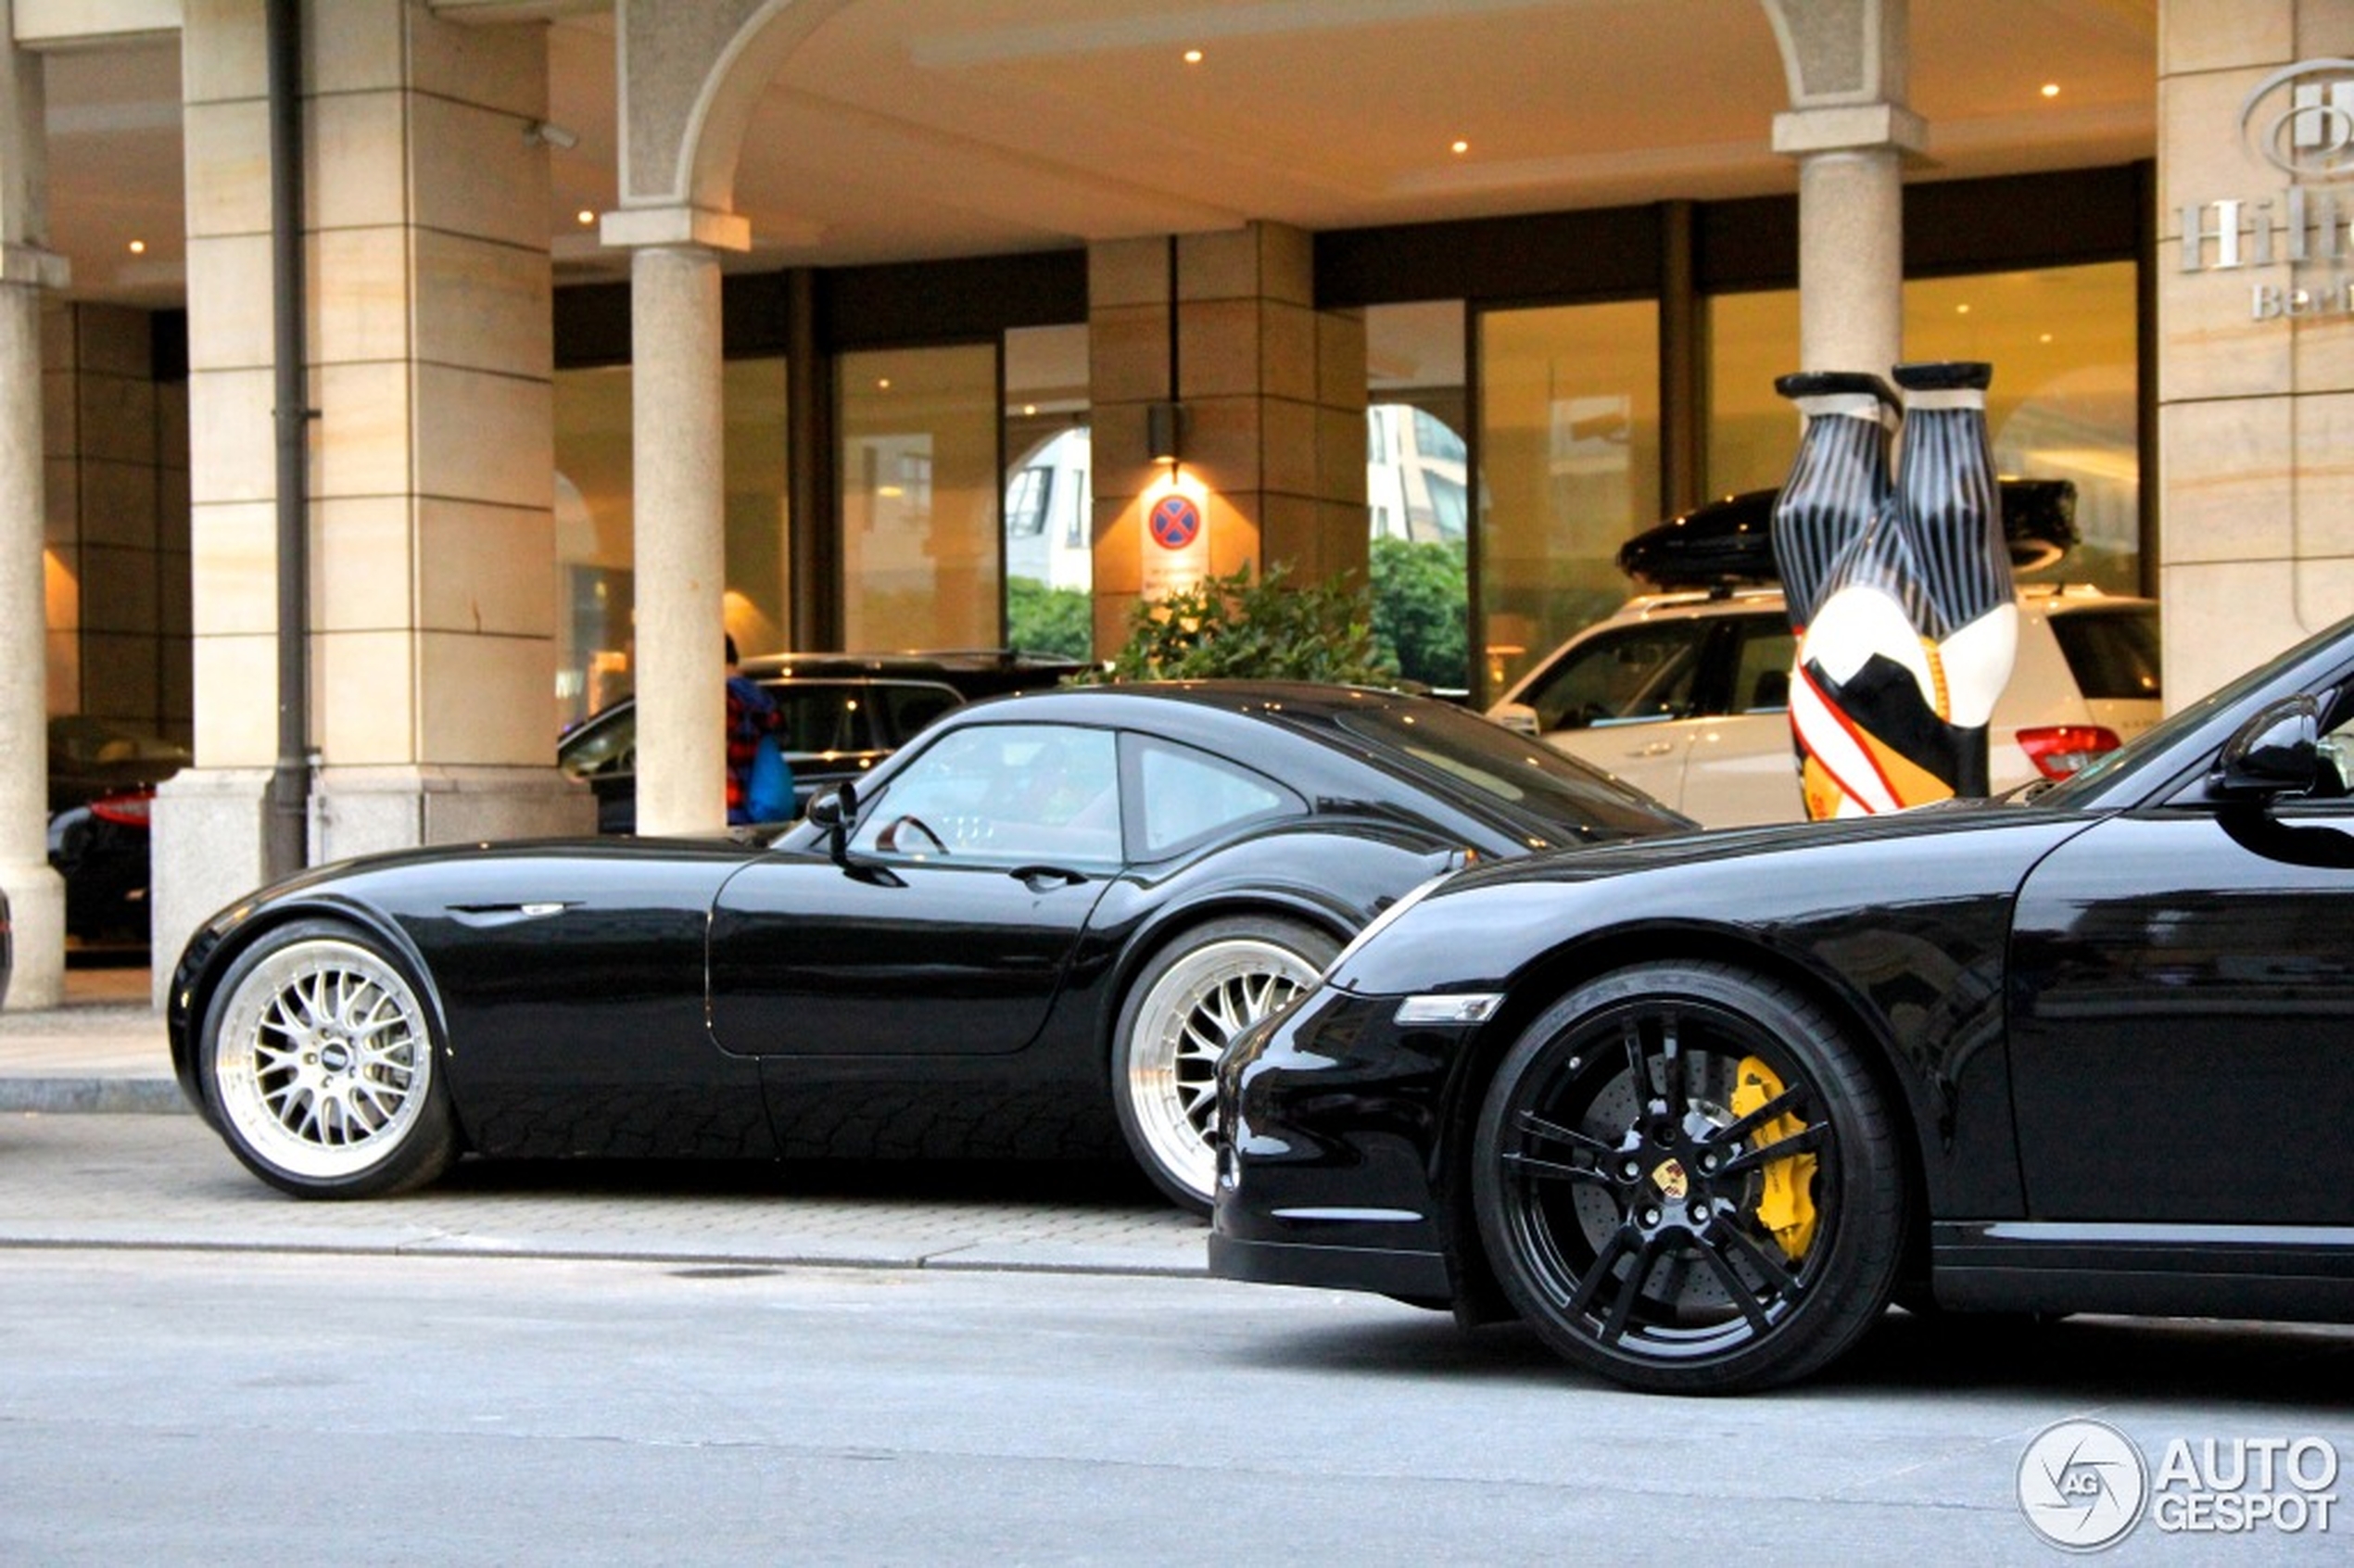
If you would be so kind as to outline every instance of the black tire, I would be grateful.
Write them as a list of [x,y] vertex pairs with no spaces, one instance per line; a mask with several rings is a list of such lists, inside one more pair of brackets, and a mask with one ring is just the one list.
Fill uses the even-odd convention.
[[232,963],[205,1014],[198,1048],[199,1079],[211,1119],[237,1157],[264,1181],[298,1196],[330,1199],[384,1196],[421,1187],[449,1170],[459,1145],[424,986],[380,941],[341,923],[310,919],[263,935]]
[[1210,920],[1182,932],[1164,945],[1140,971],[1123,999],[1115,1031],[1110,1064],[1114,1101],[1123,1135],[1143,1170],[1173,1202],[1197,1214],[1208,1214],[1215,1184],[1211,1144],[1217,1059],[1235,1036],[1304,990],[1338,952],[1338,941],[1315,927],[1282,917],[1230,917]]
[[1511,1301],[1551,1348],[1570,1360],[1639,1391],[1690,1394],[1739,1393],[1787,1384],[1820,1369],[1851,1346],[1885,1309],[1902,1259],[1907,1198],[1893,1124],[1862,1064],[1821,1009],[1791,988],[1727,966],[1691,962],[1631,967],[1587,982],[1535,1020],[1504,1058],[1483,1104],[1472,1152],[1474,1209],[1493,1270]]

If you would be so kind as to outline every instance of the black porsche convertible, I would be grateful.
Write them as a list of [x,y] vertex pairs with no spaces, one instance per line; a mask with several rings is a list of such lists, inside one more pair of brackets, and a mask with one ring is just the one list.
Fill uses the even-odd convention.
[[1116,1157],[1123,1144],[1172,1199],[1207,1209],[1214,1062],[1233,1036],[1300,990],[1377,909],[1446,866],[1689,827],[1649,798],[1460,709],[1424,699],[1351,688],[1208,683],[1062,689],[956,708],[862,781],[815,800],[808,819],[777,834],[482,844],[398,854],[313,870],[251,895],[202,926],[179,961],[167,1010],[174,1068],[186,1095],[253,1172],[311,1197],[384,1195],[430,1181],[463,1152],[524,1157]]
[[1212,1272],[1234,1278],[1378,1291],[1477,1320],[1517,1315],[1571,1361],[1643,1390],[1715,1393],[1796,1380],[1839,1356],[1894,1297],[1925,1311],[2115,1312],[2354,1321],[2354,620],[2348,620],[2191,706],[2070,780],[2018,802],[1649,842],[1471,869],[1389,909],[1287,1013],[1241,1040],[1222,1065]]

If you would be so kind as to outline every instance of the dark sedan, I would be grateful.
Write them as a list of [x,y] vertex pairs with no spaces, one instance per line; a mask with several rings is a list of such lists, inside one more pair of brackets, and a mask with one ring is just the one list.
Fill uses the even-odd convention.
[[[1089,667],[1079,662],[999,650],[896,653],[780,653],[746,658],[740,671],[767,693],[780,714],[780,741],[796,790],[795,816],[809,799],[838,783],[860,778],[940,714],[977,698],[1051,688]],[[558,767],[568,778],[587,782],[597,802],[599,833],[635,832],[637,727],[634,698],[624,698],[566,729],[558,740]]]
[[168,1012],[173,1061],[185,1094],[256,1174],[293,1193],[324,1197],[389,1193],[433,1179],[458,1156],[1093,1156],[1126,1147],[1173,1199],[1207,1208],[1214,1062],[1234,1034],[1297,992],[1377,909],[1448,866],[1687,827],[1650,799],[1454,706],[1397,694],[1320,686],[1203,684],[1062,689],[956,707],[860,783],[817,798],[807,820],[777,836],[545,841],[406,853],[316,870],[255,894],[205,924],[179,961]]
[[1856,1339],[1892,1296],[1926,1310],[2186,1314],[2354,1321],[2354,621],[2347,621],[2185,710],[2072,779],[2016,803],[1933,808],[1901,816],[1668,840],[1473,869],[1388,912],[1287,1015],[1242,1040],[1223,1063],[1212,1271],[1226,1277],[1371,1290],[1484,1319],[1516,1314],[1569,1360],[1641,1389],[1703,1393],[1772,1386],[1817,1370]]

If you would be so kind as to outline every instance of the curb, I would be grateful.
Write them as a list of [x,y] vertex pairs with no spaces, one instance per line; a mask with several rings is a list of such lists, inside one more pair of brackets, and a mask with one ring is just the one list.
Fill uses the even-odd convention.
[[85,1078],[0,1077],[0,1112],[128,1114],[187,1114],[190,1109],[176,1082],[166,1080],[117,1078]]

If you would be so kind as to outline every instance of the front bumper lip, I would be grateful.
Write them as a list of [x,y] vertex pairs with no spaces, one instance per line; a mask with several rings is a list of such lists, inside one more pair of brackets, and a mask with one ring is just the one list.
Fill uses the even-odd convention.
[[1214,1230],[1208,1241],[1208,1270],[1215,1277],[1246,1282],[1364,1291],[1400,1297],[1443,1300],[1450,1298],[1454,1291],[1443,1252],[1243,1239]]
[[1451,1228],[1436,1171],[1445,1087],[1465,1034],[1462,1027],[1398,1023],[1398,995],[1363,996],[1327,984],[1236,1042],[1220,1069],[1219,1174],[1209,1252],[1210,1271],[1225,1278],[1360,1290],[1432,1300],[1449,1297]]

